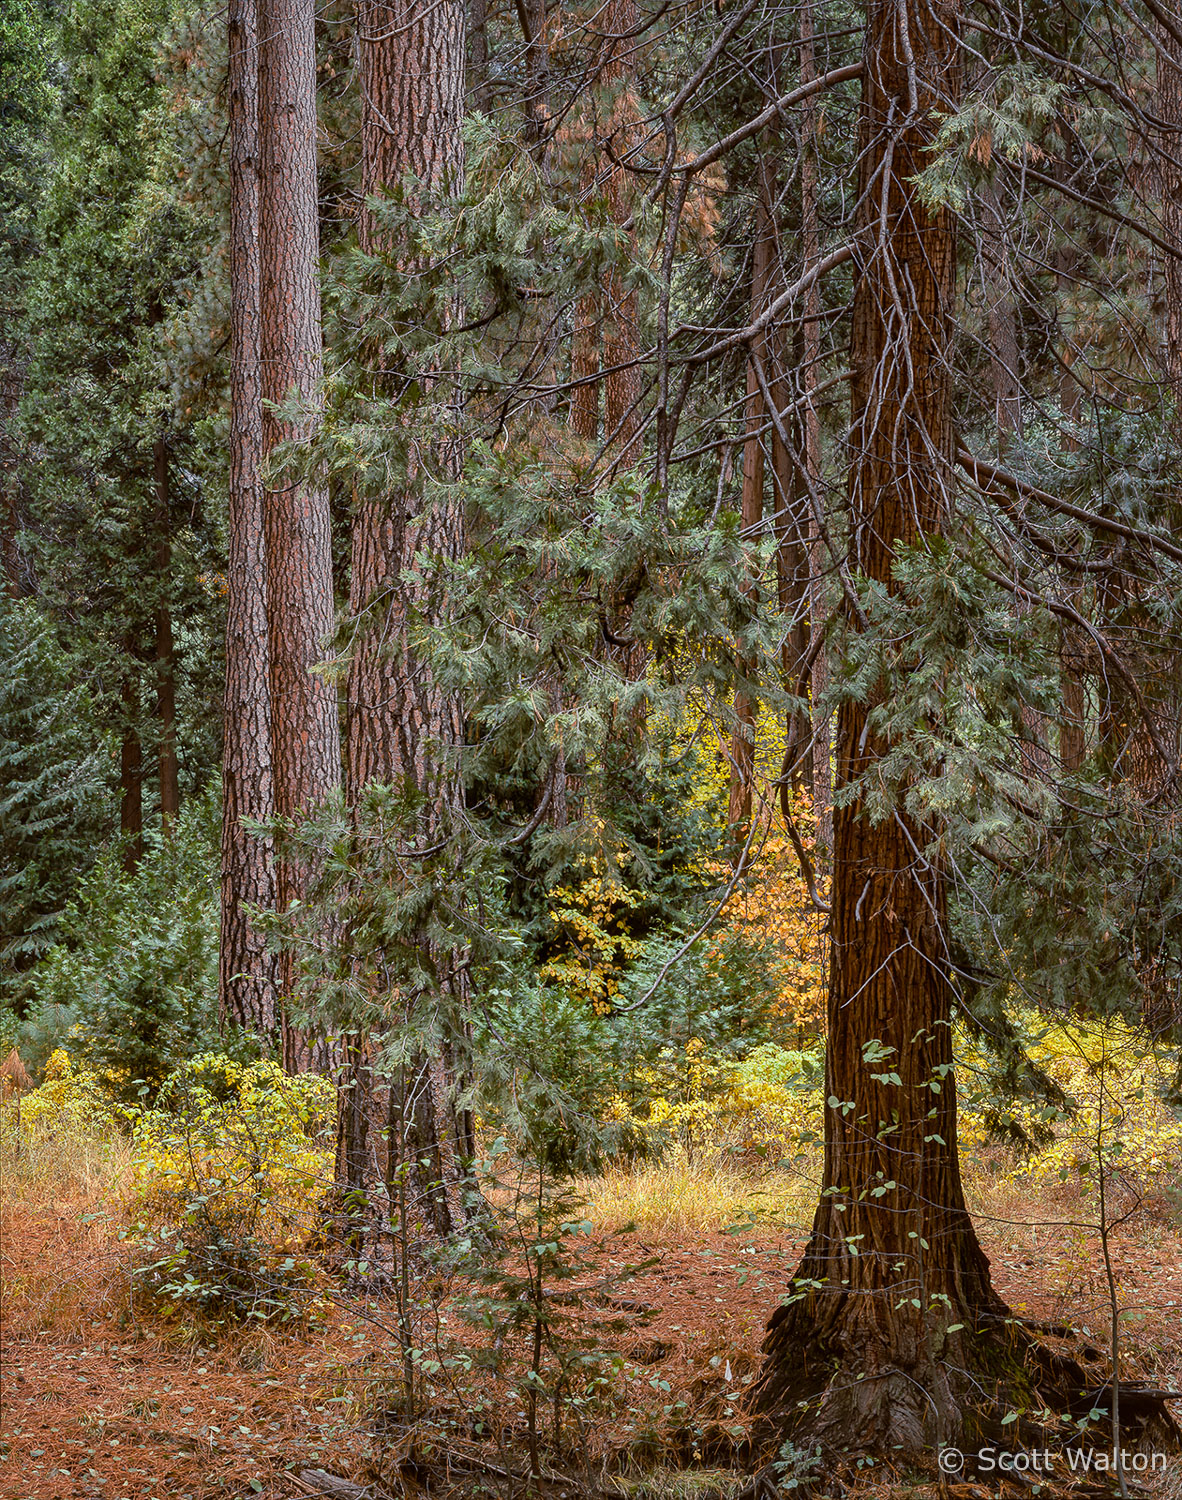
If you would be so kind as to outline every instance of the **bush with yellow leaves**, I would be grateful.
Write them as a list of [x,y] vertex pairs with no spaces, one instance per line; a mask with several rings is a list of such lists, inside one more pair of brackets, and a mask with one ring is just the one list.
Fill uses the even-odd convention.
[[127,1120],[127,1112],[113,1101],[98,1072],[73,1060],[64,1049],[58,1048],[51,1055],[45,1067],[42,1084],[22,1098],[20,1115],[22,1129],[29,1133],[54,1134],[78,1130],[105,1129]]
[[40,1086],[23,1095],[0,1101],[0,1176],[9,1195],[41,1202],[50,1197],[93,1205],[108,1198],[125,1181],[128,1156],[128,1112],[113,1100],[100,1073],[78,1062],[60,1047],[49,1057]]
[[[1027,1055],[1061,1087],[1071,1104],[1072,1113],[1048,1120],[1054,1131],[1052,1142],[1018,1162],[1009,1175],[1011,1179],[1050,1183],[1091,1177],[1102,1157],[1106,1171],[1116,1170],[1139,1186],[1177,1175],[1182,1154],[1182,1121],[1162,1096],[1173,1075],[1173,1059],[1145,1031],[1116,1016],[1105,1018],[1074,1016],[1048,1021],[1035,1016],[1024,1017]],[[969,1085],[959,1127],[963,1145],[981,1144],[985,1136],[984,1116]],[[1029,1133],[1055,1112],[1017,1100],[1007,1107],[1014,1121]],[[963,1039],[958,1049],[964,1075],[977,1060]]]
[[[823,1064],[820,1051],[793,1051],[770,1042],[757,1045],[740,1063],[722,1065],[710,1059],[697,1039],[688,1044],[676,1070],[665,1068],[666,1093],[653,1092],[643,1114],[633,1114],[622,1095],[613,1100],[613,1118],[624,1120],[655,1147],[672,1138],[685,1150],[724,1148],[737,1155],[757,1157],[769,1165],[796,1160],[822,1139]],[[680,1080],[676,1090],[666,1087],[671,1074]],[[650,1077],[654,1087],[659,1082],[655,1069]]]
[[129,1235],[147,1255],[134,1274],[139,1288],[158,1306],[169,1312],[185,1307],[209,1320],[288,1319],[308,1314],[315,1269],[302,1254],[318,1228],[321,1204],[331,1182],[334,1093],[330,1080],[311,1074],[290,1077],[272,1062],[241,1063],[221,1054],[203,1054],[175,1072],[162,1087],[154,1108],[141,1112],[134,1122],[136,1223]]

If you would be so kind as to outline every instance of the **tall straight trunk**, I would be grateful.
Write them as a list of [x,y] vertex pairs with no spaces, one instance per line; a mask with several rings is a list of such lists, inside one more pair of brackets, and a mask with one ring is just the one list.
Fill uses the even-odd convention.
[[[830,562],[822,533],[822,513],[820,421],[814,398],[821,351],[821,297],[819,281],[814,280],[805,293],[801,331],[801,378],[804,481],[808,489],[809,609],[810,638],[825,631],[828,615],[825,584]],[[812,785],[817,850],[827,866],[831,859],[833,843],[831,746],[831,718],[821,707],[828,689],[828,652],[823,645],[815,652],[810,675],[813,756]],[[821,258],[818,192],[818,125],[816,96],[810,96],[802,105],[800,129],[800,173],[802,270],[809,270]],[[800,18],[800,74],[802,86],[817,77],[812,0],[803,0]]]
[[[1157,112],[1168,128],[1160,143],[1159,158],[1161,162],[1161,215],[1164,237],[1177,250],[1182,252],[1182,45],[1163,25],[1158,32],[1157,70]],[[1164,364],[1174,406],[1175,431],[1182,442],[1182,258],[1175,254],[1164,256],[1165,307],[1166,313],[1163,342]]]
[[[461,461],[458,410],[446,375],[424,385],[424,399],[434,406],[436,439],[424,448],[411,441],[405,486],[392,493],[359,499],[353,521],[350,612],[360,623],[348,678],[347,797],[355,809],[369,783],[407,783],[422,796],[414,837],[417,849],[428,849],[446,836],[460,808],[461,790],[453,755],[463,735],[462,707],[456,695],[439,685],[411,642],[412,618],[440,619],[439,592],[421,570],[421,556],[454,562],[465,546],[464,518],[457,487]],[[461,129],[464,103],[465,11],[463,0],[441,0],[425,9],[405,0],[362,0],[358,10],[363,108],[362,145],[364,202],[358,231],[363,250],[393,254],[406,275],[417,269],[415,259],[390,239],[369,205],[370,198],[410,174],[422,185],[411,196],[412,211],[422,208],[424,195],[458,191],[464,166]],[[456,1229],[463,1217],[463,1159],[472,1155],[470,1124],[456,1113],[448,1036],[465,1006],[464,980],[424,935],[424,968],[443,975],[442,1051],[420,1059],[406,1088],[389,1090],[388,1141],[413,1141],[416,1162],[429,1161],[422,1184],[436,1229]],[[352,1043],[349,1080],[338,1121],[338,1180],[342,1186],[362,1187],[372,1154],[366,1145],[375,1091],[364,1037]],[[397,375],[378,368],[377,381],[396,381]],[[385,1177],[391,1183],[400,1164],[391,1160]],[[415,996],[406,995],[408,1014],[415,1009]]]
[[492,107],[492,93],[489,74],[488,31],[487,22],[487,0],[469,0],[468,22],[469,44],[469,82],[468,95],[473,111],[488,114]]
[[1013,278],[1007,228],[995,185],[990,181],[983,189],[984,216],[981,266],[987,309],[987,332],[999,451],[1004,457],[1021,433],[1021,410],[1018,371],[1019,352],[1017,314],[1013,292]]
[[[765,369],[769,363],[770,337],[762,335],[747,361],[745,420],[747,434],[743,449],[743,475],[741,493],[741,521],[744,533],[754,541],[764,519],[765,463],[764,429],[768,424],[768,414],[755,365],[755,353],[761,356]],[[750,690],[740,686],[734,700],[735,727],[731,737],[728,821],[738,845],[742,843],[751,817],[754,773],[754,729],[758,704]],[[774,231],[764,192],[760,191],[756,204],[753,235],[750,309],[752,322],[763,312],[767,302],[775,248]],[[746,592],[751,595],[759,585],[754,575],[743,584]],[[750,676],[754,666],[747,660],[739,664],[745,675]]]
[[[0,566],[3,570],[4,588],[10,598],[19,599],[24,592],[24,567],[20,544],[21,523],[18,502],[21,484],[21,455],[12,430],[19,407],[24,384],[25,361],[20,354],[18,344],[0,335]],[[16,322],[11,309],[0,308],[0,316],[7,325]]]
[[[259,0],[260,352],[263,402],[262,451],[265,460],[279,443],[307,443],[317,429],[322,356],[318,247],[314,0]],[[340,752],[335,689],[314,667],[325,658],[334,618],[328,495],[321,483],[290,480],[267,484],[263,496],[274,800],[276,815],[290,819],[311,812],[340,781]],[[306,894],[310,874],[302,862],[291,856],[277,863],[278,906],[283,911]],[[313,1053],[305,1037],[284,1022],[284,1065],[293,1070],[310,1065]],[[286,997],[295,980],[294,957],[289,951],[280,957],[280,985]],[[304,409],[297,416],[280,418],[268,403],[288,403],[294,395]]]
[[[980,1362],[974,1358],[979,1321],[1003,1312],[965,1206],[959,1167],[951,1034],[952,989],[946,939],[946,885],[936,846],[938,828],[915,822],[901,797],[888,820],[871,823],[862,790],[892,746],[869,722],[872,701],[844,701],[837,722],[837,785],[849,797],[834,812],[831,969],[829,984],[824,1182],[810,1242],[796,1276],[797,1299],[777,1310],[770,1322],[757,1401],[764,1413],[833,1449],[870,1448],[903,1460],[960,1434],[963,1408],[979,1403]],[[951,482],[950,340],[957,277],[953,215],[925,206],[915,186],[941,115],[956,109],[960,88],[958,0],[869,0],[860,131],[859,259],[854,294],[849,499],[854,564],[862,575],[892,589],[892,563],[899,550],[940,532]]]
[[231,202],[231,370],[230,461],[221,856],[221,917],[219,959],[219,1016],[266,1037],[277,1036],[277,963],[247,909],[272,910],[277,900],[272,840],[248,832],[243,820],[265,822],[274,816],[266,577],[261,471],[262,415],[260,348],[258,23],[256,0],[230,0],[228,18]]
[[123,723],[120,760],[120,809],[121,861],[124,872],[132,874],[143,858],[143,778],[142,749],[139,728],[138,660],[132,640],[125,640],[125,650],[131,659],[122,681],[120,692]]
[[154,474],[157,536],[155,561],[158,587],[162,591],[156,614],[155,654],[157,682],[156,700],[159,738],[158,779],[162,832],[167,838],[179,811],[179,774],[176,733],[175,661],[171,611],[168,598],[171,569],[171,533],[168,448],[163,437],[157,437],[154,446]]

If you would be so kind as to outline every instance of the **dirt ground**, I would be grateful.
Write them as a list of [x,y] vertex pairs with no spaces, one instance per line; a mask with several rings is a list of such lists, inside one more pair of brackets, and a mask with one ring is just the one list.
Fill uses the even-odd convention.
[[[0,1397],[0,1495],[6,1500],[55,1500],[96,1495],[108,1500],[288,1500],[314,1492],[298,1475],[310,1468],[363,1479],[374,1473],[383,1382],[396,1368],[393,1338],[367,1316],[387,1320],[382,1308],[345,1302],[327,1309],[320,1327],[299,1335],[262,1329],[203,1344],[132,1315],[122,1263],[127,1252],[109,1225],[64,1203],[35,1208],[13,1204],[2,1215],[3,1327]],[[671,1401],[741,1427],[741,1395],[757,1369],[762,1328],[797,1262],[804,1237],[752,1229],[739,1234],[706,1234],[689,1243],[660,1242],[642,1234],[600,1241],[602,1273],[654,1256],[658,1262],[622,1285],[605,1317],[603,1337],[623,1356],[614,1376],[625,1389],[610,1439],[618,1454],[641,1453]],[[1104,1345],[1109,1316],[1104,1269],[1096,1236],[1076,1226],[1068,1204],[1054,1226],[1010,1224],[1031,1206],[993,1204],[996,1216],[980,1222],[999,1290],[1023,1316],[1074,1323]],[[1182,1243],[1170,1205],[1148,1203],[1112,1238],[1128,1360],[1163,1385],[1182,1389]],[[520,1428],[519,1413],[506,1412],[502,1435]],[[1160,1492],[1182,1495],[1181,1483]]]

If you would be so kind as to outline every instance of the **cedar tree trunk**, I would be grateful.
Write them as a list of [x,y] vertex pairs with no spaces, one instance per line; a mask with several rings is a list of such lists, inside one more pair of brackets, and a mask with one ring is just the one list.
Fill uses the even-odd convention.
[[[831,974],[829,986],[824,1183],[810,1241],[787,1302],[771,1318],[756,1403],[780,1430],[802,1431],[826,1448],[880,1451],[900,1461],[960,1436],[964,1411],[991,1398],[976,1351],[992,1321],[1004,1312],[965,1206],[958,1161],[944,878],[933,847],[937,828],[917,825],[900,804],[886,821],[870,823],[858,791],[835,812]],[[856,568],[889,587],[895,552],[939,531],[950,485],[949,347],[957,275],[952,214],[924,207],[912,180],[923,168],[939,114],[956,108],[959,93],[958,0],[869,0],[860,135],[860,246],[854,301],[850,503]],[[889,746],[868,724],[869,704],[845,701],[836,733],[838,790],[872,779]]]

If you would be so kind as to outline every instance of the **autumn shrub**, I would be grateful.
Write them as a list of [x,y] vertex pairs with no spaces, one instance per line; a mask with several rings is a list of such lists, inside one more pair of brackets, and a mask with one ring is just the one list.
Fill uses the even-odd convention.
[[306,1252],[318,1229],[320,1206],[331,1181],[334,1092],[330,1081],[316,1074],[289,1076],[271,1062],[241,1063],[223,1054],[206,1053],[175,1071],[161,1089],[153,1107],[139,1113],[134,1123],[135,1167],[134,1225],[128,1234],[137,1248],[136,1286],[144,1297],[166,1313],[186,1310],[211,1321],[290,1319],[308,1313],[316,1272]]
[[980,1147],[986,1139],[987,1119],[1001,1111],[1028,1133],[1041,1123],[1051,1126],[1051,1139],[1044,1148],[1025,1154],[1009,1169],[1012,1179],[1043,1186],[1085,1177],[1094,1172],[1100,1156],[1137,1188],[1176,1178],[1182,1161],[1182,1119],[1163,1097],[1174,1073],[1170,1050],[1156,1043],[1145,1030],[1120,1018],[1075,1016],[1052,1019],[1027,1014],[1022,1020],[1024,1046],[1032,1060],[1062,1089],[1067,1101],[1066,1110],[1018,1099],[997,1101],[992,1092],[980,1053],[963,1037],[959,1045],[962,1101],[960,1132],[963,1145]]
[[97,1199],[125,1178],[130,1160],[129,1116],[106,1089],[99,1073],[72,1058],[64,1049],[56,1049],[45,1066],[42,1083],[22,1098],[11,1098],[0,1107],[0,1161],[7,1191],[43,1201],[46,1197]]

